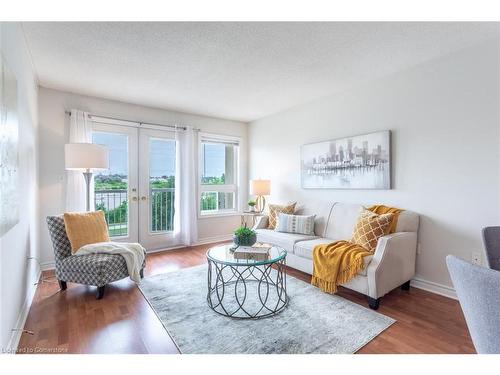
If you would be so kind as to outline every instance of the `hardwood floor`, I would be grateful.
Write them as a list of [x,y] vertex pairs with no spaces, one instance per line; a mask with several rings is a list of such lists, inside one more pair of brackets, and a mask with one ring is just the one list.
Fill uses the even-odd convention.
[[[176,346],[134,283],[127,279],[107,285],[103,300],[95,300],[95,288],[69,283],[67,291],[59,292],[58,282],[45,282],[39,285],[24,328],[33,331],[33,335],[24,333],[19,344],[19,352],[36,353],[54,352],[69,353],[178,353]],[[409,292],[395,290],[387,295],[382,300],[379,312],[393,318],[398,321],[361,349],[357,353],[475,353],[461,310],[457,301],[411,287]],[[210,245],[162,252],[148,255],[145,277],[206,263],[205,252]],[[366,306],[366,298],[358,293],[341,288],[339,295],[352,301]],[[302,272],[290,269],[289,274],[309,283],[310,276]]]

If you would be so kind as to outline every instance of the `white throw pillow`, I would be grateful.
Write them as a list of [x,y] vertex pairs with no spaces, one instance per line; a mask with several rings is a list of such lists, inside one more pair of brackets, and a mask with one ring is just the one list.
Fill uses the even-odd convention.
[[315,215],[292,215],[280,213],[276,224],[275,231],[280,232],[292,233],[297,234],[314,235],[314,225]]

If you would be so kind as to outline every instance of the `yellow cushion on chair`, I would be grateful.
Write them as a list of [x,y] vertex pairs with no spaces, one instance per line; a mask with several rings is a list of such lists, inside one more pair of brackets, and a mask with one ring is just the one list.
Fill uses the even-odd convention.
[[101,242],[110,242],[107,225],[103,211],[94,211],[96,212],[72,213],[64,213],[64,220],[66,232],[71,245],[71,250],[73,254],[84,245]]
[[376,248],[379,238],[388,234],[394,217],[393,213],[379,215],[368,210],[364,210],[360,214],[354,229],[351,242],[361,246],[372,253]]

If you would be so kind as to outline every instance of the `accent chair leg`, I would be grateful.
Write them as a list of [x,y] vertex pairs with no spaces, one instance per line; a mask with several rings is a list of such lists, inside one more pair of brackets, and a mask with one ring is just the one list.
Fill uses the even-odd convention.
[[401,290],[408,291],[409,291],[410,287],[410,280],[401,285]]
[[368,297],[368,304],[371,309],[376,310],[379,308],[380,302],[381,297],[376,299],[374,298]]
[[97,300],[102,299],[104,295],[105,290],[105,286],[100,286],[99,288],[98,286],[96,297]]
[[144,277],[144,269],[141,269],[140,272],[140,278],[143,279]]
[[67,282],[62,280],[58,280],[59,286],[62,291],[66,290],[67,288]]

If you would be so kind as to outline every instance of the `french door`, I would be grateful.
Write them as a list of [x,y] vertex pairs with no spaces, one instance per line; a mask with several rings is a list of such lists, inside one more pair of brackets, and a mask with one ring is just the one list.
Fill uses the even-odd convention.
[[176,146],[175,133],[161,130],[139,129],[139,136],[139,198],[138,205],[139,221],[139,242],[149,249],[156,249],[176,245],[174,235],[175,191],[176,169]]
[[108,124],[93,123],[93,143],[102,144],[109,149],[109,169],[96,174],[94,178],[94,194],[95,208],[104,211],[108,225],[110,237],[113,241],[132,242],[140,242],[147,250],[152,250],[176,246],[174,232],[176,161],[176,146],[175,133],[169,131]]

